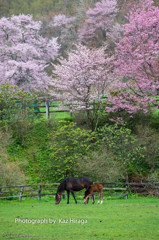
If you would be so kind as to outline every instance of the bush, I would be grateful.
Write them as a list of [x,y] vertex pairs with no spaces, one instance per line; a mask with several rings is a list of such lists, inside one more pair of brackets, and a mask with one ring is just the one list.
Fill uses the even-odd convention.
[[84,156],[83,159],[80,160],[79,167],[79,172],[81,176],[87,176],[93,179],[94,182],[113,182],[123,180],[125,176],[124,176],[121,163],[115,159],[114,155],[106,149],[99,149],[95,151],[92,151],[88,156]]
[[38,101],[36,95],[32,95],[25,91],[20,90],[17,86],[12,86],[8,83],[2,83],[0,89],[0,120],[2,120],[7,124],[11,122],[9,121],[15,121],[20,120],[31,119],[35,117],[34,111],[33,104]]
[[25,183],[26,179],[26,177],[23,172],[20,168],[18,164],[14,162],[10,161],[9,156],[6,150],[6,148],[9,142],[10,138],[10,137],[8,134],[1,131],[0,132],[0,170],[0,185],[5,186],[21,184]]
[[[21,126],[25,125],[24,126],[21,131],[15,128],[12,135],[12,142],[9,144],[8,149],[11,158],[15,161],[20,164],[21,167],[25,173],[29,178],[29,183],[33,183],[46,182],[48,181],[49,171],[50,154],[49,133],[56,128],[56,122],[54,122],[47,120],[38,120],[33,122],[32,121],[29,126],[27,121],[23,121]],[[23,144],[22,146],[22,142],[19,142],[20,138],[16,135],[20,132],[19,131],[22,133],[23,130]]]
[[144,174],[145,169],[145,165],[143,165],[144,157],[143,153],[144,149],[141,145],[138,144],[136,138],[132,135],[131,130],[125,127],[125,125],[121,125],[120,127],[116,124],[114,125],[106,125],[101,128],[98,132],[98,151],[90,153],[89,157],[85,157],[82,162],[80,170],[82,174],[86,173],[90,176],[94,175],[97,181],[115,181],[119,180],[124,181],[131,181],[134,176],[139,176]]
[[[136,128],[137,140],[138,142],[144,149],[143,153],[145,157],[145,164],[147,165],[150,172],[153,172],[159,169],[159,139],[158,130],[154,129],[150,128],[152,127],[139,125]],[[144,166],[144,163],[143,164]]]
[[72,122],[72,123],[64,121],[60,121],[58,126],[56,130],[53,131],[50,135],[50,142],[51,156],[50,169],[50,173],[52,177],[55,181],[60,181],[68,176],[77,177],[79,174],[79,165],[80,165],[79,161],[82,157],[88,153],[92,146],[92,143],[95,136],[95,134],[88,130],[80,129],[80,128],[76,126],[76,124]]

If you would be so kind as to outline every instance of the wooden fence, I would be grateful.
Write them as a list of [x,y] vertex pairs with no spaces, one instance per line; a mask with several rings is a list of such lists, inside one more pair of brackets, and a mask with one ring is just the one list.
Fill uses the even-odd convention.
[[[36,105],[35,107],[35,111],[33,111],[37,114],[45,113],[46,115],[46,119],[48,119],[50,118],[50,114],[52,113],[61,112],[66,112],[70,113],[70,115],[72,118],[73,108],[71,104],[68,104],[61,102],[61,104],[57,101],[59,100],[53,99],[46,99],[42,97],[43,98],[38,98],[42,100],[42,104],[40,105]],[[91,105],[91,109],[89,109],[93,111],[97,110],[96,107],[95,100],[89,105]],[[102,97],[102,99],[107,99],[107,97]],[[83,109],[79,109],[78,111],[84,111]],[[40,108],[45,109],[41,111]],[[53,110],[50,109],[53,108]],[[77,113],[77,110],[76,111]]]
[[[42,196],[55,195],[57,190],[57,188],[59,185],[59,183],[52,183],[50,184],[42,184],[24,185],[10,186],[6,186],[4,187],[0,186],[0,199],[19,198],[19,202],[20,201],[25,197],[38,197],[38,200],[40,200]],[[129,195],[135,194],[150,195],[154,196],[159,197],[159,182],[155,182],[151,183],[147,183],[102,183],[104,187],[103,190],[104,195],[117,195],[124,196],[127,200]],[[76,192],[76,195],[82,195],[85,193],[81,192]],[[65,194],[63,194],[64,198]]]
[[[43,111],[39,110],[41,111],[35,111],[36,115],[37,114],[45,113],[46,115],[46,119],[49,119],[50,117],[50,113],[63,112],[69,112],[71,117],[72,117],[72,110],[70,106],[71,105],[63,104],[60,106],[60,104],[55,104],[51,105],[51,103],[55,103],[57,101],[53,100],[46,100],[44,105],[44,102],[43,104],[38,106],[40,110],[40,108],[41,108],[45,109]],[[53,108],[53,110],[51,110],[49,109]]]

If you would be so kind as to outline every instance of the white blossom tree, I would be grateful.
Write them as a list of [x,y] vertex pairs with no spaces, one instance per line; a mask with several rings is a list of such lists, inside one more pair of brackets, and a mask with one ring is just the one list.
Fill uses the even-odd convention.
[[49,64],[50,60],[54,60],[58,54],[59,46],[55,38],[49,39],[42,37],[39,33],[41,25],[41,22],[37,21],[34,21],[31,15],[22,15],[17,16],[13,16],[9,18],[4,17],[0,19],[0,77],[0,83],[8,82],[12,85],[16,85],[25,90],[30,91],[47,91],[50,83],[50,78],[45,70]]
[[[63,99],[73,106],[76,110],[78,109],[82,109],[86,111],[88,120],[90,124],[92,129],[94,129],[94,125],[97,117],[97,112],[100,107],[102,102],[102,98],[104,95],[106,90],[110,83],[111,73],[111,66],[112,58],[105,58],[104,50],[103,48],[97,49],[90,49],[85,46],[78,45],[76,50],[73,51],[69,54],[68,59],[63,59],[60,61],[60,65],[55,65],[53,84],[54,89],[57,93],[56,96]],[[96,110],[92,111],[92,105],[93,101],[96,105]]]

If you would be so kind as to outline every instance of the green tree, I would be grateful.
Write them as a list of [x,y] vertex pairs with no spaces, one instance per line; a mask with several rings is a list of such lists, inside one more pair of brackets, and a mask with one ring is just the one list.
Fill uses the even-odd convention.
[[110,152],[113,154],[114,160],[112,161],[117,161],[122,168],[123,174],[126,181],[129,181],[132,175],[135,174],[144,174],[145,169],[147,168],[147,164],[145,162],[145,157],[143,154],[144,148],[139,144],[137,142],[136,138],[132,135],[131,130],[127,128],[124,124],[119,127],[116,123],[115,125],[107,125],[103,126],[99,132],[101,147],[101,148],[105,148]]
[[30,7],[31,5],[31,1],[29,0],[24,0],[26,1],[20,0],[12,0],[11,3],[11,5],[9,7],[9,13],[10,17],[12,15],[18,15],[24,13],[22,14],[27,14],[32,13],[29,11],[31,11]]
[[37,96],[35,95],[30,95],[27,91],[23,91],[21,90],[16,86],[12,86],[8,83],[3,83],[1,84],[0,93],[0,120],[6,121],[8,124],[8,121],[16,120],[21,119],[28,119],[33,117],[34,115],[34,110],[33,105],[37,100]]
[[15,0],[7,0],[3,1],[5,0],[0,0],[0,17],[4,17],[4,16],[8,17],[9,16],[9,12],[12,5],[12,2]]
[[75,123],[71,122],[71,123],[64,121],[60,121],[60,123],[56,130],[54,131],[50,134],[51,146],[51,163],[50,167],[52,174],[53,179],[57,180],[55,181],[60,181],[68,176],[76,177],[78,174],[79,161],[84,155],[88,153],[92,146],[92,142],[95,136],[95,134],[88,130],[81,129],[77,127]]
[[[42,15],[46,15],[50,12],[56,11],[58,4],[59,6],[60,0],[25,0],[11,0],[10,6],[8,3],[8,10],[10,16],[14,14],[14,15],[18,15],[23,13],[24,14],[31,14],[35,17],[41,18]],[[8,0],[7,0],[7,2],[10,1]],[[5,8],[4,11],[5,13]]]

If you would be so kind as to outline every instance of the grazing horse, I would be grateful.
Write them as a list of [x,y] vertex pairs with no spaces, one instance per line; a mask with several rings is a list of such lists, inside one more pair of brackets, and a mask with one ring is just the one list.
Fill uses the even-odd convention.
[[[61,196],[64,191],[66,190],[67,192],[67,204],[69,204],[69,195],[71,191],[71,195],[72,194],[76,204],[77,204],[76,197],[75,199],[74,191],[79,191],[85,188],[86,188],[86,190],[88,189],[91,184],[93,184],[93,182],[90,178],[86,177],[72,178],[74,177],[70,177],[66,178],[66,179],[62,181],[57,190],[56,197],[55,196],[56,202],[56,204],[59,204],[61,200]],[[94,200],[94,195],[93,198]]]
[[[94,192],[98,192],[99,196],[98,204],[99,203],[101,199],[101,205],[103,202],[103,195],[102,191],[103,189],[103,185],[101,184],[92,184],[92,186],[91,184],[87,190],[86,189],[84,200],[84,204],[88,203],[88,200],[90,196],[92,197],[94,193]],[[94,197],[92,199],[94,204]]]

